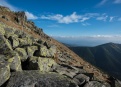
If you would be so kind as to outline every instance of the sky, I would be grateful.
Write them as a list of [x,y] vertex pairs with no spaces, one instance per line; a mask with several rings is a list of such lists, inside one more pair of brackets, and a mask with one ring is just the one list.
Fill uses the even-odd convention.
[[80,44],[84,45],[86,44],[92,46],[109,42],[120,43],[121,43],[121,0],[35,0],[9,0],[0,0],[0,5],[8,7],[12,10],[15,11],[25,11],[26,15],[28,19],[34,21],[37,26],[43,29],[44,32],[50,36],[54,38],[63,42],[74,44]]

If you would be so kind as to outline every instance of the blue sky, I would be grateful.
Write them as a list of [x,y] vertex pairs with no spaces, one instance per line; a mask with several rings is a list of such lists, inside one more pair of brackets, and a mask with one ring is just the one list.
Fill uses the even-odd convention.
[[108,42],[115,42],[116,38],[118,43],[119,42],[121,41],[120,37],[121,35],[121,0],[35,0],[10,0],[0,0],[0,5],[6,6],[10,8],[11,10],[16,11],[25,11],[28,18],[30,20],[34,21],[37,26],[41,28],[43,28],[44,32],[49,35],[56,38],[56,39],[61,38],[68,38],[75,39],[75,38],[80,40],[80,36],[82,39],[82,37],[86,39],[88,37],[95,38],[99,40],[103,39],[108,40],[108,39],[113,37],[113,39]]

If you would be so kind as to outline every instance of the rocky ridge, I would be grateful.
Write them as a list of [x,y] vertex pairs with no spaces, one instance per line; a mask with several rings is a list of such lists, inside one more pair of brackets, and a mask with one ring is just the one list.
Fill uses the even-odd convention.
[[66,47],[52,38],[45,34],[44,35],[43,29],[36,27],[32,21],[28,20],[24,12],[13,12],[9,10],[10,9],[5,7],[1,6],[0,7],[0,86],[3,87],[121,87],[120,82],[120,81],[112,77],[98,69],[82,59]]

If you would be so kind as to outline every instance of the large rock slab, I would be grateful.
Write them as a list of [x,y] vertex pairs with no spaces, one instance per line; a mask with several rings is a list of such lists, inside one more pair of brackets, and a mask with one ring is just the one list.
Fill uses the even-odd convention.
[[42,72],[48,72],[52,70],[52,67],[57,65],[57,64],[52,58],[48,58],[36,57],[31,57],[29,61],[29,64],[28,69],[31,70],[40,70]]
[[16,72],[12,73],[11,77],[8,83],[7,87],[78,87],[72,82],[71,81],[71,80],[64,76],[60,75],[56,73],[40,73],[39,71],[35,71],[33,70],[34,71],[30,71]]
[[7,62],[4,61],[0,59],[0,87],[2,85],[9,79],[10,75],[10,68]]
[[91,81],[87,83],[83,86],[86,87],[109,87],[111,86],[107,86],[100,82],[96,81]]

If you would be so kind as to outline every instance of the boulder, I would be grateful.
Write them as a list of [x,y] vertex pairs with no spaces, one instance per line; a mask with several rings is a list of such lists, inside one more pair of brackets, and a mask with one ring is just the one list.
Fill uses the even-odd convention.
[[57,65],[54,71],[55,71],[60,74],[63,75],[70,77],[68,78],[73,78],[79,71],[74,69],[74,68],[68,65],[60,64],[62,65]]
[[0,36],[0,53],[3,54],[10,53],[8,52],[13,50],[11,46],[11,45],[7,39],[5,39],[5,37],[1,35]]
[[38,62],[40,71],[45,72],[49,72],[52,68],[52,67],[57,65],[57,63],[51,58],[38,58]]
[[19,38],[20,47],[21,46],[32,45],[32,40],[28,37],[24,38]]
[[12,35],[14,36],[10,36],[9,39],[11,43],[13,48],[15,48],[19,46],[19,40],[17,35]]
[[23,48],[16,48],[15,50],[19,55],[22,62],[26,61],[28,57],[26,50]]
[[90,79],[91,78],[83,74],[79,74],[77,75],[73,78],[79,79],[77,80],[84,79],[85,79],[86,82],[89,82]]
[[79,74],[77,75],[73,78],[73,79],[76,84],[81,85],[85,83],[85,82],[89,82],[90,78],[87,76],[83,74]]
[[15,34],[20,38],[22,37],[20,36],[25,36],[21,30],[17,30],[13,33]]
[[5,31],[2,25],[0,25],[0,35],[5,35]]
[[86,87],[106,87],[103,83],[96,81],[91,81],[87,83],[83,86]]
[[15,30],[10,28],[4,28],[5,32],[5,37],[8,38],[11,36],[13,36]]
[[54,46],[52,46],[49,48],[47,57],[49,57],[54,58],[57,50],[56,51],[56,46],[52,45]]
[[55,61],[53,59],[49,58],[35,57],[31,57],[29,61],[29,68],[28,66],[29,70],[40,70],[42,72],[48,72],[52,70],[52,67],[57,65]]
[[27,49],[27,53],[29,57],[32,57],[34,54],[38,49],[38,47],[36,46],[28,46]]
[[11,71],[22,71],[21,62],[19,55],[15,52],[13,51],[10,58],[8,58],[8,61]]
[[60,75],[56,73],[40,73],[40,71],[33,70],[31,71],[15,72],[13,72],[9,81],[7,85],[7,87],[77,87],[70,79],[64,76]]
[[10,77],[10,68],[7,62],[3,61],[0,60],[0,86],[4,84]]
[[40,47],[37,53],[36,52],[36,56],[45,57],[50,58],[54,58],[56,53],[56,46],[51,46],[48,50],[46,46],[40,45]]
[[41,45],[38,51],[37,53],[36,51],[36,56],[47,57],[48,53],[49,54],[48,50],[46,46]]

